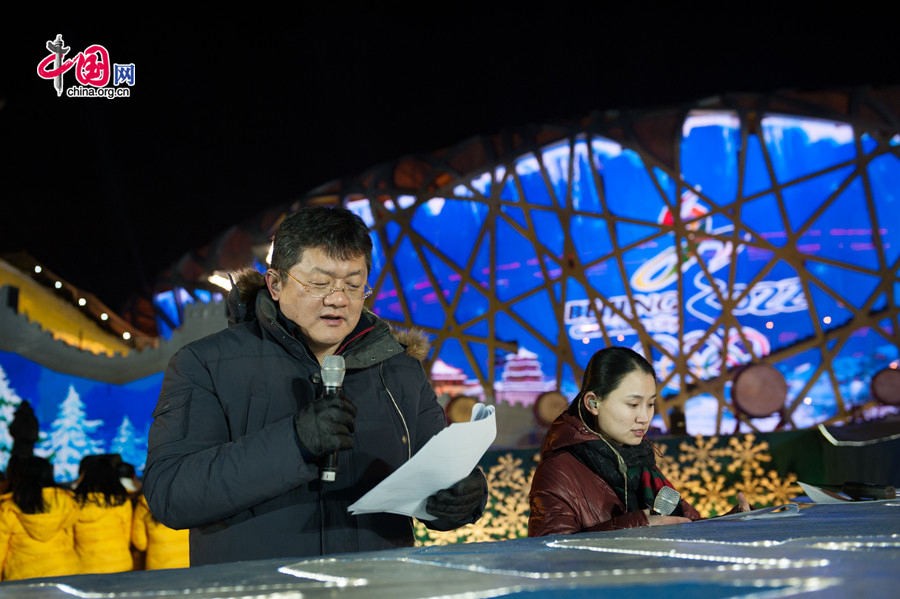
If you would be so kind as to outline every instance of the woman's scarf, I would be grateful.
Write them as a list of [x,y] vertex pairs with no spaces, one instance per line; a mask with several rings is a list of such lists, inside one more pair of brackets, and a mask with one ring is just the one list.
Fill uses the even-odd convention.
[[[626,512],[652,508],[657,494],[663,486],[671,486],[656,466],[653,445],[645,438],[638,446],[618,446],[616,450],[623,459],[626,469],[628,490],[625,494],[625,482],[618,466],[618,460],[611,446],[604,440],[598,439],[570,446],[566,448],[578,460],[607,482],[625,507]],[[671,515],[682,516],[680,502]]]

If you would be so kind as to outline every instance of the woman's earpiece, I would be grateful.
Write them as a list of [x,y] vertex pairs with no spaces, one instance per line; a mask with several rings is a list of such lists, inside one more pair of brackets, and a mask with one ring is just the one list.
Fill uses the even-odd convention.
[[588,401],[588,404],[590,408],[597,409],[599,404],[598,400],[593,399]]

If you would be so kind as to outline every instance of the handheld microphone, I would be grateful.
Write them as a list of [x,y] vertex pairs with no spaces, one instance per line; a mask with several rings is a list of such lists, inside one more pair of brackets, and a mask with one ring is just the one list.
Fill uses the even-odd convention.
[[654,501],[652,512],[664,516],[670,515],[678,505],[680,501],[680,493],[672,487],[664,486],[659,491]]
[[[342,382],[345,375],[345,361],[342,355],[329,355],[324,358],[321,369],[321,375],[325,390],[324,399],[332,399],[341,395]],[[320,480],[327,482],[333,482],[336,478],[338,458],[336,451],[327,456],[320,472]]]

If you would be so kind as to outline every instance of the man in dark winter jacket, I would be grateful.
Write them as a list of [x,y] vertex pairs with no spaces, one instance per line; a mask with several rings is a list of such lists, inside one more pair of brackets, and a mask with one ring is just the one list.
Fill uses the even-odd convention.
[[[276,232],[271,266],[264,278],[255,272],[241,277],[228,300],[230,328],[185,346],[169,363],[151,429],[144,490],[153,514],[163,523],[174,528],[190,528],[191,565],[277,557],[287,558],[411,546],[414,540],[411,519],[393,514],[349,515],[346,508],[400,466],[444,426],[444,416],[419,360],[424,357],[423,344],[397,337],[386,323],[364,308],[372,246],[365,223],[351,212],[340,208],[306,207],[285,219]],[[486,482],[478,468],[471,475],[428,498],[427,511],[436,518],[424,524],[438,530],[448,530],[479,519],[486,500]],[[322,394],[321,363],[329,355],[343,355],[346,367],[342,396]],[[321,461],[337,451],[338,471],[335,482],[320,482]]]

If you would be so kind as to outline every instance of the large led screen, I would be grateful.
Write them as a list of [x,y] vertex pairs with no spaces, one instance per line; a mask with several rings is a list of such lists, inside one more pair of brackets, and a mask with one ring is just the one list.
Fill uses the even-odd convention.
[[608,345],[628,345],[653,360],[663,391],[662,412],[677,406],[686,411],[689,433],[730,432],[738,428],[730,396],[733,379],[741,366],[762,361],[773,364],[788,382],[786,407],[769,418],[743,419],[742,428],[802,427],[847,416],[855,407],[870,406],[869,380],[880,368],[897,367],[898,248],[900,244],[900,166],[897,138],[879,140],[845,123],[773,114],[748,123],[731,111],[692,112],[683,122],[677,153],[678,172],[660,165],[641,152],[601,136],[584,134],[568,138],[461,180],[438,195],[349,198],[346,204],[369,222],[376,247],[374,311],[387,319],[425,329],[433,340],[432,373],[438,391],[529,406],[541,392],[558,388],[570,398],[576,393],[582,371],[593,352]]

